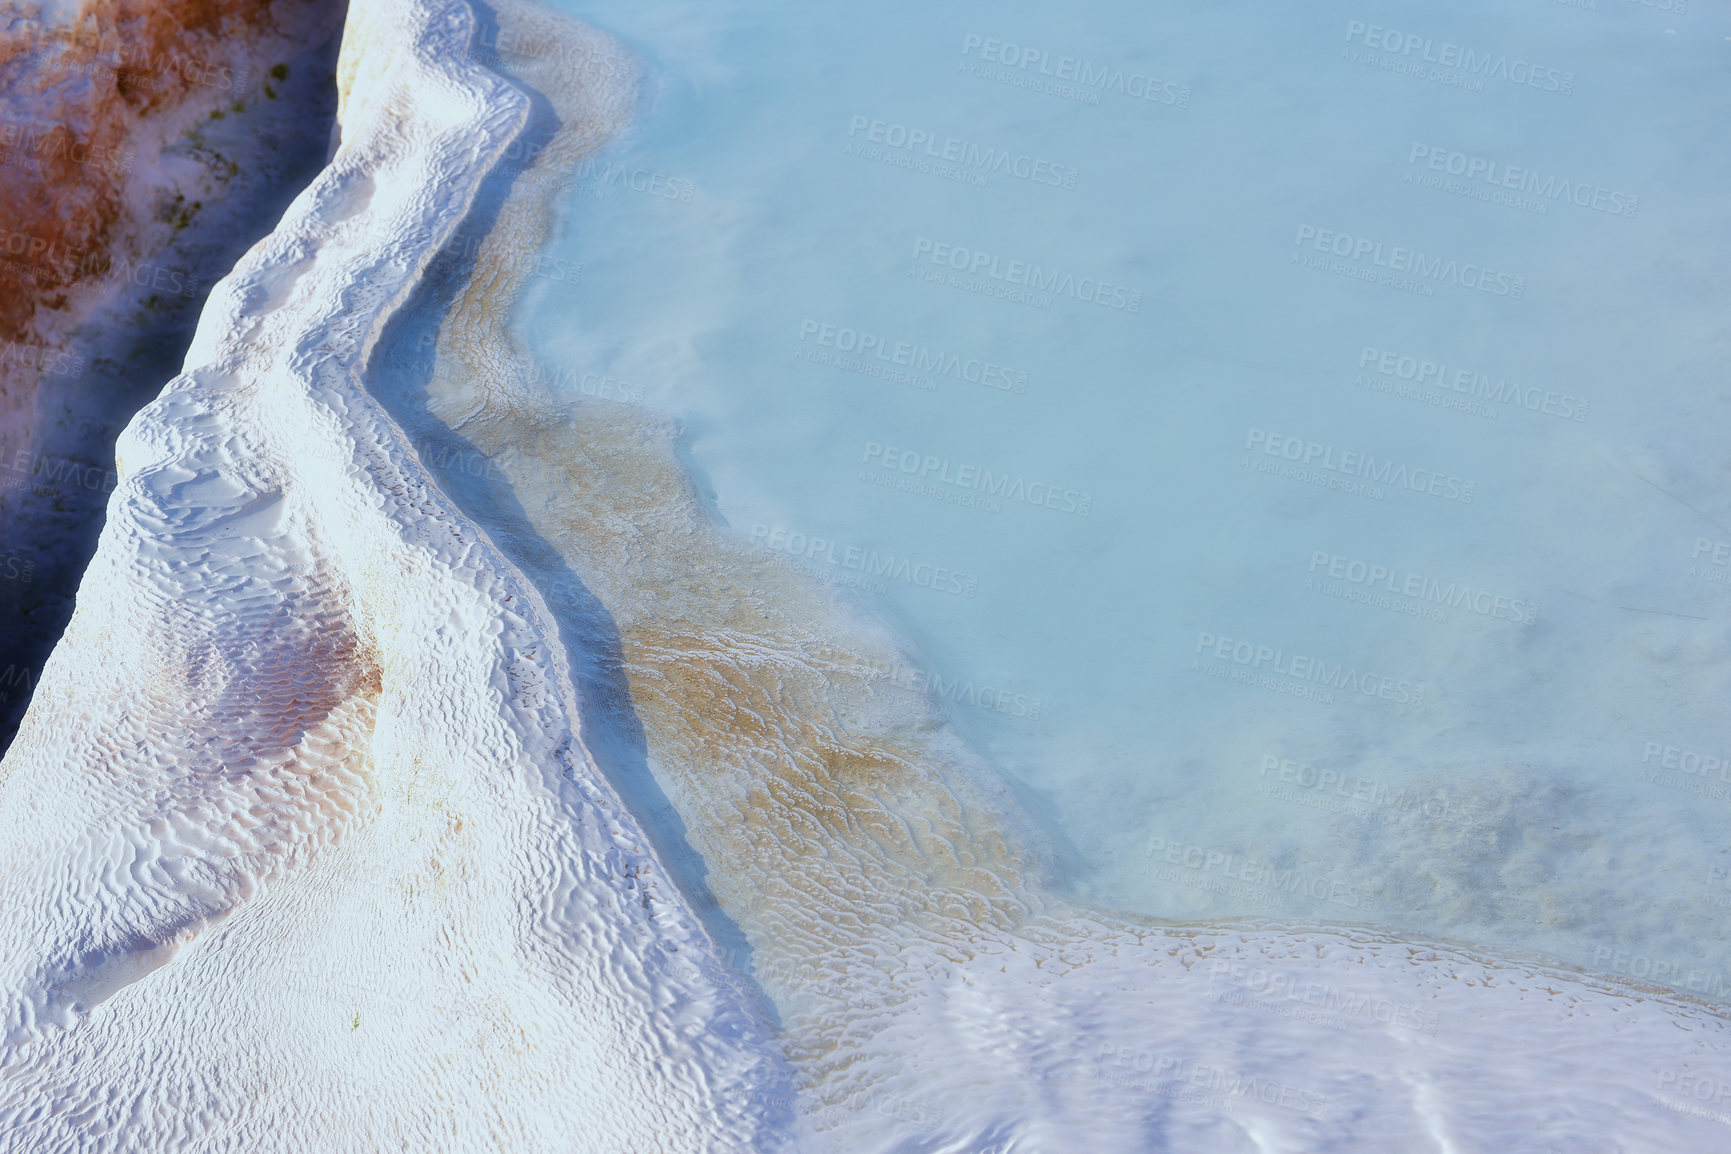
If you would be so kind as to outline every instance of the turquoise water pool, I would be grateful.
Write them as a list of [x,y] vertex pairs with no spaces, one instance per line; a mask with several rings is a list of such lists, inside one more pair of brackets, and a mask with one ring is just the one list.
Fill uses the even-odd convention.
[[828,576],[901,632],[911,657],[893,676],[940,698],[956,728],[1048,818],[1066,848],[1069,884],[1098,904],[1174,919],[1248,917],[1369,923],[1528,952],[1729,998],[1731,727],[1725,719],[1731,508],[1725,496],[1724,122],[1731,97],[1731,18],[1710,8],[1532,2],[1437,11],[1415,4],[1268,6],[874,6],[561,4],[626,41],[647,65],[644,96],[633,131],[573,174],[565,235],[543,257],[522,329],[568,396],[622,399],[678,418],[690,471],[732,533]]

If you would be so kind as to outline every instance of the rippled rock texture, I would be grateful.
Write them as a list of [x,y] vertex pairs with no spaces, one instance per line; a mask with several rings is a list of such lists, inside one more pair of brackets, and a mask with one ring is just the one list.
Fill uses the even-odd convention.
[[269,231],[292,196],[314,176],[329,153],[334,121],[334,60],[345,4],[340,0],[96,0],[7,8],[14,16],[0,34],[0,201],[12,209],[0,223],[0,750],[9,744],[48,653],[69,617],[79,577],[90,558],[114,478],[114,438],[134,412],[178,369],[208,290],[252,242]]

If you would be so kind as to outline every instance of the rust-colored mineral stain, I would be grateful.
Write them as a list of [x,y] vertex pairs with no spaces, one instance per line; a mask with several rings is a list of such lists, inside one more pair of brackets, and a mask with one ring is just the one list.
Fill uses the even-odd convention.
[[0,235],[0,341],[32,343],[38,311],[66,307],[65,290],[105,275],[113,266],[126,221],[125,187],[131,176],[131,147],[141,120],[175,110],[190,100],[230,99],[243,62],[260,39],[277,26],[271,5],[261,0],[97,0],[86,4],[76,25],[67,28],[18,20],[0,41],[0,202],[27,208]]

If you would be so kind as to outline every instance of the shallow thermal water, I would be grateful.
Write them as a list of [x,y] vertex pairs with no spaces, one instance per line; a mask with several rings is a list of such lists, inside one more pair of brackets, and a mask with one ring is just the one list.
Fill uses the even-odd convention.
[[1641,4],[1432,11],[860,10],[573,4],[563,17],[518,4],[376,0],[352,8],[338,70],[340,149],[276,230],[214,290],[185,369],[126,429],[99,551],[0,781],[0,1149],[467,1149],[1055,1154],[1061,1151],[1670,1151],[1723,1145],[1731,1086],[1721,681],[1731,514],[1716,491],[1720,133],[1731,27]]
[[798,557],[896,626],[914,657],[894,675],[937,695],[954,725],[1054,827],[1076,891],[1112,908],[1183,919],[1263,914],[1403,927],[1731,997],[1727,638],[1731,511],[1724,494],[1723,149],[1731,25],[1720,12],[1604,1],[1594,5],[1350,6],[876,5],[863,8],[565,3],[562,8],[622,37],[647,64],[646,96],[626,137],[578,167],[564,237],[541,255],[520,328],[567,397],[624,399],[680,420],[685,458],[717,515],[740,541]]

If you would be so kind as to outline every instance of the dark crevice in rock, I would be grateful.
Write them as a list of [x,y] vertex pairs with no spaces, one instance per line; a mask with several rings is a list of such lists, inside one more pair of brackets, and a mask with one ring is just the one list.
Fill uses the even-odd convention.
[[[124,289],[82,322],[64,349],[36,349],[25,339],[1,347],[30,361],[34,413],[22,438],[0,443],[0,698],[0,753],[10,746],[45,663],[71,617],[77,588],[96,547],[109,497],[115,486],[115,441],[122,428],[180,370],[209,290],[257,240],[271,232],[293,198],[314,179],[328,159],[336,112],[335,67],[346,0],[312,0],[322,11],[299,25],[317,39],[260,66],[245,84],[222,90],[221,104],[163,150],[161,164],[198,173],[213,196],[164,195],[154,207],[155,221],[171,238],[146,259],[104,258],[103,269],[123,273]],[[16,232],[28,233],[33,222],[21,213]],[[60,307],[38,286],[42,308]]]

